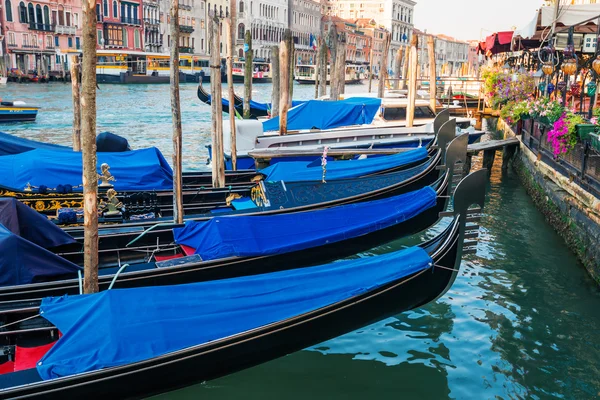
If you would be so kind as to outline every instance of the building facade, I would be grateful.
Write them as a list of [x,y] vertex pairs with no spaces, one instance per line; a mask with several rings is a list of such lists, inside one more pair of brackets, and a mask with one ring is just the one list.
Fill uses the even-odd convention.
[[68,70],[68,55],[79,52],[81,48],[81,2],[76,0],[44,0],[36,1],[2,0],[2,9],[0,13],[0,36],[4,37],[2,50],[4,67],[8,70],[17,73],[23,73],[34,72],[41,75],[58,75]]
[[316,52],[311,41],[311,36],[315,38],[320,34],[321,14],[321,7],[320,2],[313,0],[291,0],[289,8],[291,13],[289,19],[289,27],[292,33],[295,45],[296,58],[298,64],[314,64],[316,60]]
[[163,36],[160,31],[160,27],[161,3],[157,0],[143,0],[143,15],[144,37],[144,43],[145,51],[150,52],[163,52]]
[[337,16],[343,18],[352,20],[363,19],[374,20],[377,25],[381,25],[389,31],[392,36],[388,58],[388,68],[394,68],[395,56],[399,48],[409,45],[414,25],[414,8],[416,2],[409,0],[326,0],[324,12],[326,15]]
[[469,58],[471,51],[470,43],[458,40],[452,37],[444,35],[436,35],[428,34],[415,29],[413,34],[417,36],[417,47],[419,57],[420,73],[420,77],[429,76],[429,59],[427,43],[427,37],[433,36],[434,40],[436,63],[436,77],[450,77],[465,76],[469,74]]
[[96,4],[97,20],[97,48],[106,50],[110,49],[119,50],[144,51],[143,34],[144,30],[142,16],[143,9],[141,0],[97,0]]
[[324,30],[326,37],[332,25],[335,25],[339,38],[345,41],[346,47],[346,63],[359,64],[365,65],[365,70],[369,62],[373,38],[367,34],[354,21],[348,20],[333,16],[326,17],[323,17]]

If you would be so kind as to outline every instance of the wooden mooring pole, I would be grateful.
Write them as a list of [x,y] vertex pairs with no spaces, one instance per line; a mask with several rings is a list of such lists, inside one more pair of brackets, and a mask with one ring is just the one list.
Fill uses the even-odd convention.
[[434,37],[430,35],[427,38],[428,53],[429,65],[429,75],[430,105],[433,110],[435,110],[437,105],[436,98],[437,95],[436,90],[436,69],[435,48],[435,44]]
[[[212,123],[212,181],[213,187],[218,188],[224,187],[225,183],[223,137],[223,128],[222,123],[223,119],[222,110],[222,101],[211,101]],[[210,59],[211,75],[211,99],[222,99],[222,94],[220,64],[220,33],[219,20],[217,16],[213,14],[209,19],[210,25],[210,37],[211,55]]]
[[339,100],[345,92],[345,72],[346,66],[345,62],[346,58],[346,52],[345,33],[343,33],[342,41],[338,41],[337,47],[336,60],[336,83],[338,87],[337,91]]
[[320,43],[319,50],[319,57],[321,61],[321,67],[319,72],[320,76],[319,81],[319,96],[326,96],[327,92],[327,82],[328,76],[327,72],[328,68],[328,51],[327,46],[325,40],[322,35],[319,42]]
[[292,107],[293,93],[294,74],[295,68],[295,56],[296,58],[295,50],[295,46],[292,35],[290,35],[288,40],[289,40],[288,50],[289,64],[289,76],[288,83],[289,87],[288,102],[288,109]]
[[331,24],[329,32],[329,36],[330,58],[330,99],[333,100],[339,100],[339,86],[337,82],[337,59],[338,38],[337,29],[335,24]]
[[244,86],[243,116],[244,119],[249,119],[251,115],[250,110],[250,103],[252,92],[253,64],[252,36],[250,30],[246,30],[245,37],[245,43],[248,49],[245,54]]
[[271,118],[279,116],[280,83],[279,76],[280,76],[279,51],[279,46],[273,46],[271,53],[272,84],[272,90],[271,105],[272,103]]
[[319,96],[319,69],[321,65],[320,54],[320,38],[317,40],[319,47],[315,55],[315,71],[314,78],[315,80],[314,97],[316,100]]
[[[229,0],[230,10],[228,44],[227,76],[229,99],[229,105],[235,105],[235,94],[233,82],[233,74],[232,70],[235,51],[236,16],[237,14],[237,0]],[[232,170],[237,171],[237,141],[235,119],[235,111],[230,109],[229,115],[230,127],[230,150],[231,154]]]
[[82,49],[84,56],[82,60],[82,78],[81,109],[82,119],[81,124],[82,148],[84,213],[84,294],[98,292],[98,185],[96,142],[96,69],[97,59],[96,55],[97,31],[96,0],[84,0],[83,5],[83,42]]
[[380,69],[379,77],[378,92],[378,98],[383,98],[385,91],[385,84],[387,79],[388,73],[387,64],[388,66],[388,58],[391,40],[391,34],[388,32],[386,32],[384,38],[382,58]]
[[173,213],[174,221],[178,223],[183,223],[183,205],[182,182],[182,131],[180,102],[179,79],[179,7],[178,0],[171,0],[170,9],[170,16],[171,20],[170,29],[171,40],[170,59],[170,84],[171,106],[173,132],[172,136],[173,148]]
[[71,73],[72,81],[73,113],[73,131],[72,135],[73,149],[75,151],[81,151],[81,89],[80,85],[81,71],[81,66],[79,56],[71,56]]
[[414,119],[416,98],[417,82],[417,70],[418,66],[417,45],[417,36],[413,35],[410,46],[409,61],[409,70],[408,74],[409,76],[408,99],[406,118],[406,127],[413,127]]
[[280,80],[280,88],[281,92],[279,102],[280,116],[280,134],[283,135],[287,134],[287,114],[289,107],[289,82],[290,68],[291,64],[289,59],[290,53],[289,47],[290,43],[291,33],[289,29],[285,29],[284,37],[280,44],[279,61],[281,69],[279,78]]
[[373,92],[372,91],[372,87],[373,69],[374,48],[374,47],[374,38],[375,37],[371,38],[371,48],[370,52],[369,71],[368,92],[369,93]]
[[402,66],[402,57],[403,53],[402,48],[398,48],[396,55],[394,69],[394,78],[395,78],[393,86],[395,90],[399,89],[400,82],[400,78]]
[[402,79],[400,83],[400,89],[405,89],[406,85],[406,81],[408,73],[409,59],[409,46],[405,46],[404,49],[404,55],[403,59],[404,61],[402,67]]

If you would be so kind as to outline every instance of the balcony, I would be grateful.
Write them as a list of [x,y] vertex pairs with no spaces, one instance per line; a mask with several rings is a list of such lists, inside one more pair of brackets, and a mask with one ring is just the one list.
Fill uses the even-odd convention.
[[186,5],[179,3],[179,8],[183,10],[191,11],[192,9],[193,8],[189,5]]
[[185,33],[192,33],[194,31],[194,27],[193,26],[185,25],[180,25],[180,32]]
[[36,44],[24,44],[20,47],[24,48],[31,49],[39,49],[39,46]]
[[186,47],[180,46],[179,49],[180,53],[186,53],[193,54],[194,52],[194,48],[192,47]]
[[34,23],[29,23],[29,28],[30,30],[47,31],[53,31],[53,29],[51,25],[50,24]]
[[130,18],[121,16],[121,22],[125,24],[137,25],[141,25],[141,21],[139,19],[135,18]]
[[76,27],[72,26],[54,25],[54,30],[56,34],[75,35],[76,33]]
[[144,21],[145,25],[154,25],[158,26],[160,23],[160,21],[156,19],[148,18],[144,18]]

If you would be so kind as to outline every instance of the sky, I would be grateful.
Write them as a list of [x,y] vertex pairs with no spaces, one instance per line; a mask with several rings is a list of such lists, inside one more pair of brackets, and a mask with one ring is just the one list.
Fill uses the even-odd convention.
[[422,30],[426,29],[428,33],[449,35],[462,40],[475,40],[487,36],[493,32],[511,30],[512,27],[520,28],[532,20],[535,12],[543,4],[543,0],[414,0],[417,2],[414,13],[415,28]]

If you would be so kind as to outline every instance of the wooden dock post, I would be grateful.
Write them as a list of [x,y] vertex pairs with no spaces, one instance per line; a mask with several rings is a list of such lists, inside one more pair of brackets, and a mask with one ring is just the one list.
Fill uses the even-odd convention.
[[406,85],[406,81],[408,73],[409,57],[409,51],[410,47],[405,45],[404,52],[402,71],[402,78],[401,82],[400,89],[405,89]]
[[321,61],[321,67],[318,73],[320,74],[319,81],[319,96],[326,96],[327,92],[327,80],[328,58],[328,50],[323,36],[321,36],[319,40],[319,57]]
[[374,51],[374,35],[371,39],[370,62],[369,60],[369,76],[368,89],[368,93],[372,93],[372,87],[373,67],[373,61],[374,55],[373,57]]
[[413,34],[411,41],[410,47],[409,62],[409,70],[408,74],[409,76],[408,99],[407,109],[406,116],[406,127],[413,127],[414,122],[415,106],[416,101],[417,79],[418,58],[417,53],[417,36]]
[[482,168],[486,168],[490,172],[493,166],[496,154],[496,150],[494,149],[492,150],[485,150],[483,153]]
[[280,44],[280,51],[279,53],[281,70],[279,78],[280,80],[280,88],[281,92],[279,101],[280,117],[280,134],[283,135],[287,134],[287,112],[289,108],[289,78],[290,72],[289,47],[291,35],[291,30],[285,29],[284,37]]
[[271,108],[272,106],[271,114],[271,118],[279,116],[280,83],[279,76],[280,76],[279,51],[279,46],[273,46],[271,53],[271,59],[272,81],[272,87]]
[[[223,137],[223,128],[222,101],[211,101],[212,123],[212,181],[213,187],[218,188],[224,187],[225,183]],[[211,99],[222,99],[222,94],[220,64],[220,33],[219,20],[217,16],[211,13],[209,20],[210,26],[210,43],[211,49],[210,56],[211,78]]]
[[179,23],[179,10],[178,0],[171,0],[170,9],[170,16],[171,20],[170,29],[171,40],[170,59],[170,89],[172,120],[173,131],[172,135],[173,149],[173,213],[174,221],[178,223],[183,223],[183,204],[182,181],[182,132],[179,81],[179,36],[180,32]]
[[343,33],[343,37],[341,41],[338,41],[337,47],[336,60],[336,81],[338,89],[338,99],[341,98],[345,91],[345,72],[346,66],[345,62],[346,58],[346,54],[345,33]]
[[[245,54],[244,86],[243,116],[244,119],[249,119],[251,115],[250,112],[250,103],[252,92],[253,64],[252,36],[250,30],[246,30],[245,37],[245,43],[248,49]],[[218,51],[218,45],[217,48]]]
[[72,81],[73,113],[73,129],[72,138],[74,151],[81,151],[81,86],[80,88],[81,66],[79,58],[76,54],[75,56],[71,56],[71,73]]
[[436,98],[437,97],[436,90],[436,69],[435,48],[435,44],[434,37],[430,35],[427,38],[429,66],[430,105],[433,110],[435,110],[437,105]]
[[402,48],[399,48],[396,53],[395,63],[394,70],[394,83],[393,85],[394,89],[398,90],[399,88],[401,71],[402,63],[402,57],[403,53]]
[[[230,8],[228,40],[227,74],[227,78],[229,98],[229,104],[233,106],[235,103],[235,94],[233,82],[233,74],[232,70],[235,51],[235,42],[237,6],[237,0],[229,0]],[[229,113],[230,129],[230,149],[232,166],[232,170],[237,171],[237,140],[235,120],[235,111],[231,109]]]
[[465,163],[463,171],[464,176],[468,175],[470,173],[472,166],[472,156],[471,154],[467,154]]
[[294,74],[295,68],[295,46],[292,35],[290,35],[289,40],[288,52],[289,62],[289,76],[288,83],[289,87],[288,104],[288,109],[292,107],[293,93]]
[[517,146],[513,145],[508,145],[503,147],[502,160],[502,168],[503,170],[507,170],[510,162],[513,160],[517,150]]
[[319,96],[319,69],[321,65],[320,54],[320,44],[319,40],[317,40],[319,47],[315,55],[315,72],[314,76],[315,80],[314,97],[316,100]]
[[339,86],[337,82],[337,61],[338,37],[336,25],[332,24],[329,31],[330,59],[331,60],[330,64],[330,100],[339,100]]
[[384,44],[382,52],[382,59],[380,68],[378,90],[378,98],[383,98],[385,91],[385,84],[387,79],[388,73],[387,64],[388,66],[388,57],[391,40],[391,34],[386,31],[384,39]]
[[83,2],[83,41],[82,50],[85,55],[82,60],[81,105],[81,112],[82,116],[81,127],[83,176],[84,224],[84,293],[94,293],[98,291],[98,183],[96,144],[96,69],[97,59],[96,55],[97,33],[96,1],[88,0]]

